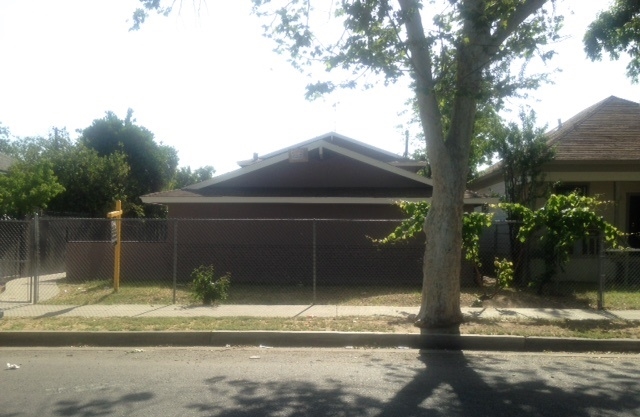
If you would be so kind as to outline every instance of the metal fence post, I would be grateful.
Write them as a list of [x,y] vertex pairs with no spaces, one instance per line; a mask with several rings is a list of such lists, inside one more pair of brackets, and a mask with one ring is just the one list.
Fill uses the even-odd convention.
[[176,219],[174,220],[173,247],[173,304],[176,304],[176,298],[177,276],[177,248],[178,220]]
[[34,216],[34,223],[35,257],[35,264],[33,280],[33,304],[37,304],[39,297],[39,284],[40,262],[40,246],[39,223],[39,218],[37,212]]
[[605,259],[606,261],[603,233],[601,230],[599,233],[599,260],[598,264],[599,270],[599,283],[598,290],[597,309],[600,310],[604,309],[604,295],[606,275],[605,270]]
[[312,265],[313,287],[313,304],[317,303],[316,302],[316,295],[317,295],[316,291],[317,269],[317,257],[316,253],[317,247],[316,220],[314,219],[312,223],[312,236],[313,242],[312,244],[313,252],[312,256],[313,260]]

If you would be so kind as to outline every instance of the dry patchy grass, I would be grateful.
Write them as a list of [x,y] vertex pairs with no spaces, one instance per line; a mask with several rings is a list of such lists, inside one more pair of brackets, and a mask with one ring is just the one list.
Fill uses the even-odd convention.
[[[311,304],[350,305],[356,306],[363,305],[375,306],[380,305],[412,307],[420,305],[421,295],[421,287],[363,286],[318,286],[314,297],[313,289],[307,286],[255,285],[232,283],[228,299],[223,304],[249,304],[272,305],[286,304],[305,305]],[[461,289],[461,306],[466,307],[476,306],[506,308],[597,308],[597,291],[591,286],[570,285],[565,287],[549,286],[541,296],[531,289],[504,289],[491,298],[479,300],[484,294],[492,290],[487,288],[469,287]],[[102,304],[172,304],[174,295],[171,283],[138,282],[121,284],[119,292],[114,292],[111,283],[106,280],[77,283],[60,280],[58,284],[61,293],[56,297],[43,303],[48,304],[79,305]],[[640,292],[637,288],[628,291],[618,290],[605,292],[605,306],[612,310],[640,309]],[[190,294],[188,284],[178,284],[175,293],[175,303],[185,305],[196,303]]]
[[[277,318],[244,317],[222,318],[199,317],[191,318],[79,318],[75,317],[35,318],[5,318],[0,323],[0,331],[41,331],[45,330],[68,331],[208,331],[223,330],[267,330],[290,331],[332,331],[406,333],[418,333],[419,329],[413,326],[412,322],[405,318],[387,317],[346,317],[324,318],[319,317]],[[640,338],[640,322],[588,320],[578,321],[550,320],[474,320],[466,320],[459,329],[462,334],[556,337],[572,337],[606,339],[615,338]]]

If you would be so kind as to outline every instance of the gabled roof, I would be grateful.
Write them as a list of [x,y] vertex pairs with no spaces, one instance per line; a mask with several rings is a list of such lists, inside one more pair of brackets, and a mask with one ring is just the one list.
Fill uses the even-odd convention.
[[[546,133],[548,144],[554,148],[555,152],[554,160],[550,164],[567,163],[571,162],[594,163],[640,162],[640,104],[632,101],[611,96],[585,109],[558,126]],[[498,162],[485,170],[472,183],[479,183],[489,178],[499,174],[502,164]]]
[[426,166],[426,162],[418,161],[401,157],[395,154],[334,132],[330,132],[299,143],[261,156],[255,154],[253,159],[241,161],[237,163],[242,167],[283,154],[288,154],[288,152],[295,149],[304,148],[312,144],[321,140],[361,154],[380,161],[389,163],[393,165],[410,165],[420,167]]
[[[382,162],[379,158],[375,158],[359,152],[335,144],[327,140],[326,136],[316,138],[311,141],[306,141],[279,151],[271,153],[240,169],[213,178],[200,183],[195,184],[185,187],[185,189],[192,190],[197,190],[223,183],[242,176],[246,176],[251,173],[289,160],[289,151],[297,149],[306,149],[307,152],[317,150],[322,153],[325,149],[353,160],[379,169],[383,171],[421,183],[430,186],[432,185],[431,180],[403,169],[398,168],[390,163]],[[364,149],[373,151],[378,156],[382,153],[388,156],[394,156],[398,159],[396,155],[365,145]]]
[[[425,199],[431,195],[432,185],[431,180],[403,168],[412,164],[411,160],[334,133],[330,133],[254,159],[239,169],[178,190],[149,194],[142,197],[143,201],[148,203],[205,202],[227,202],[288,201],[296,200],[314,202],[324,198],[327,202],[339,199],[370,201],[377,199],[394,201],[406,197]],[[291,161],[291,151],[301,151],[309,158],[302,162]],[[413,165],[420,167],[420,163]]]
[[547,134],[549,141],[549,145],[555,147],[555,161],[640,161],[640,104],[613,96],[611,96],[577,114]]

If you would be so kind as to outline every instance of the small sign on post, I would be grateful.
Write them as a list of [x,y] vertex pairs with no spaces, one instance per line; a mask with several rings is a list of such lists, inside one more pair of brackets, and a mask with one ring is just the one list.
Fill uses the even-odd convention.
[[119,291],[120,271],[120,263],[121,241],[121,221],[120,221],[122,213],[121,205],[121,201],[117,199],[116,204],[115,211],[107,213],[107,218],[115,219],[111,221],[111,242],[115,245],[114,250],[114,267],[113,282],[115,292]]
[[111,235],[110,233],[111,239],[111,243],[112,245],[116,245],[117,243],[117,224],[115,220],[113,220],[110,222],[111,230]]

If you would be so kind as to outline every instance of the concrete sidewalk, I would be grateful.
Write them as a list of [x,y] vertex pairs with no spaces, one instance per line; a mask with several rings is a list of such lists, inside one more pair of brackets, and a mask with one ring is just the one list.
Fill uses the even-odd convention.
[[[219,346],[327,347],[352,349],[358,347],[413,349],[477,350],[535,352],[556,351],[569,352],[640,352],[640,339],[610,339],[604,340],[573,338],[557,338],[541,337],[402,333],[274,331],[25,331],[1,331],[0,336],[0,346],[11,347],[110,346]],[[408,317],[418,312],[418,307],[311,305],[224,305],[212,307],[168,305],[102,305],[74,306],[66,305],[27,304],[11,306],[3,311],[5,320],[15,317],[46,318],[51,317],[251,317]],[[564,320],[627,320],[640,321],[640,311],[603,311],[564,309],[522,309],[464,308],[463,313],[468,317],[491,318],[501,320],[535,319]]]
[[[162,305],[63,305],[0,303],[0,308],[6,318],[15,317],[131,317],[278,317],[284,318],[307,317],[409,317],[418,313],[418,307],[386,306],[307,305],[222,305],[210,307],[202,306]],[[640,311],[636,310],[604,311],[576,309],[488,308],[462,308],[463,314],[469,318],[475,318],[509,320],[537,319],[550,320],[617,320],[640,321]]]
[[[640,339],[615,339],[603,340],[514,336],[492,336],[474,335],[377,333],[359,332],[207,331],[103,331],[93,332],[71,331],[1,331],[0,346],[157,346],[194,346],[267,345],[285,347],[374,347],[426,349],[452,349],[526,351],[580,351],[640,352]],[[0,316],[6,319],[22,317],[31,318],[66,317],[182,317],[186,318],[205,317],[279,317],[283,318],[310,317],[403,317],[409,319],[418,312],[418,307],[384,306],[302,305],[223,305],[211,307],[176,305],[54,305],[30,303],[33,287],[29,278],[19,278],[8,282],[4,292],[0,293]],[[572,309],[490,308],[462,308],[465,317],[504,320],[613,320],[640,321],[640,310],[604,311]],[[39,278],[39,302],[52,298],[58,293],[57,282],[65,274],[57,274]]]
[[[5,289],[0,295],[0,313],[7,317],[176,317],[280,317],[284,318],[305,317],[345,317],[349,316],[360,317],[366,316],[409,317],[418,313],[418,307],[386,306],[307,305],[223,305],[212,307],[176,305],[106,305],[102,304],[90,305],[63,305],[31,304],[32,283],[30,278],[18,278],[7,282]],[[462,308],[464,317],[509,320],[527,319],[564,320],[627,320],[640,321],[640,310],[602,311],[583,309],[497,308]],[[39,276],[39,303],[50,299],[58,295],[57,281],[65,278],[65,273]]]

